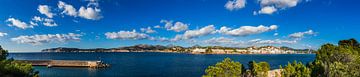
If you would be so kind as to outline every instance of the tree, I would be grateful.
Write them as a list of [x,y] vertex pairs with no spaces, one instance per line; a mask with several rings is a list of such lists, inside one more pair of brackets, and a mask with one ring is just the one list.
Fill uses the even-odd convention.
[[238,77],[242,76],[242,73],[246,71],[243,70],[245,70],[243,65],[241,63],[233,61],[229,58],[225,58],[222,62],[218,62],[215,66],[209,66],[205,71],[205,75],[202,76],[205,77]]
[[210,46],[206,48],[205,53],[212,53],[213,51],[212,50],[212,46],[211,48]]
[[5,60],[8,55],[8,51],[3,49],[0,45],[0,61]]
[[0,45],[0,77],[38,77],[38,72],[34,72],[34,71],[31,64],[23,63],[16,62],[11,59],[6,59],[7,55],[8,55],[7,50],[2,49]]
[[282,77],[310,77],[311,70],[300,62],[297,63],[295,60],[293,63],[290,63],[289,61],[288,65],[286,65],[283,69],[280,65],[280,69],[282,69],[281,74]]
[[247,76],[258,77],[267,77],[268,73],[269,70],[270,72],[270,65],[266,62],[261,62],[257,63],[254,61],[250,61],[248,65],[249,67],[249,69],[247,70],[249,70],[251,75],[247,75]]
[[326,44],[321,46],[316,55],[316,57],[315,61],[310,63],[309,66],[312,70],[311,76],[322,77],[335,77],[339,76],[344,77],[360,77],[360,54],[359,56],[360,48],[360,44],[354,39],[351,39],[347,40],[343,40],[339,41],[338,46],[331,44]]

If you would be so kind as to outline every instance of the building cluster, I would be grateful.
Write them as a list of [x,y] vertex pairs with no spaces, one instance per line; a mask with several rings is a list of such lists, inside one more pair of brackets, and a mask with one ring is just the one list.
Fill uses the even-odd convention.
[[241,48],[194,48],[191,53],[196,54],[292,54],[297,53],[296,51],[287,49],[282,49],[278,47],[270,46],[259,47],[251,46],[253,47]]

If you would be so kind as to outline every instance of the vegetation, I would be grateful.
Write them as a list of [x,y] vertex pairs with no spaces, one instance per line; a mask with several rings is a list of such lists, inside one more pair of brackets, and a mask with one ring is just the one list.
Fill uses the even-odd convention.
[[251,61],[251,63],[250,61],[248,65],[249,67],[250,74],[246,75],[248,76],[255,77],[267,77],[268,73],[269,70],[270,72],[270,65],[266,62],[262,62],[256,63],[255,61]]
[[212,52],[212,47],[207,47],[205,53],[212,53],[213,51]]
[[343,40],[339,41],[338,46],[331,44],[326,44],[322,46],[321,47],[317,52],[315,61],[309,64],[309,66],[312,70],[311,76],[322,77],[360,77],[360,54],[359,56],[360,50],[360,44],[354,39],[350,39],[348,40]]
[[241,63],[233,61],[229,58],[225,58],[224,60],[220,62],[213,66],[209,66],[205,71],[205,75],[202,76],[205,77],[244,77],[242,76],[251,77],[265,77],[269,74],[266,72],[270,70],[270,68],[269,64],[265,62],[261,62],[257,63],[254,61],[249,62],[249,69],[245,69],[245,68]]
[[280,65],[280,69],[282,69],[281,74],[282,77],[310,77],[311,70],[304,65],[300,62],[293,61],[295,62],[291,63],[289,61],[288,65],[285,66],[285,68],[282,68]]
[[[348,40],[343,40],[339,41],[338,45],[328,44],[322,45],[320,49],[316,52],[316,57],[314,61],[309,63],[310,64],[305,65],[300,62],[293,61],[295,62],[291,63],[288,63],[283,69],[280,65],[281,73],[281,77],[360,77],[360,43],[354,39],[350,39]],[[233,76],[240,77],[267,77],[267,72],[270,68],[268,63],[264,62],[256,63],[255,61],[249,62],[249,69],[246,70],[246,72],[242,71],[233,71],[236,70],[244,70],[244,68],[238,66],[242,66],[240,63],[232,61],[227,58],[223,61],[218,63],[214,66],[211,66],[206,69],[204,77],[235,77]],[[231,75],[224,75],[230,73],[227,71],[235,72],[239,72],[237,73],[231,73]],[[228,68],[231,67],[233,68]]]
[[3,49],[2,48],[0,45],[0,77],[38,77],[38,72],[34,72],[34,71],[31,65],[29,64],[23,63],[19,63],[12,60],[14,59],[6,59],[6,58],[8,55],[8,51]]
[[221,62],[218,63],[214,66],[209,66],[208,69],[204,70],[206,71],[206,74],[202,77],[237,77],[241,76],[244,71],[244,69],[243,65],[238,62],[235,62],[230,59],[231,58],[227,58],[225,59]]

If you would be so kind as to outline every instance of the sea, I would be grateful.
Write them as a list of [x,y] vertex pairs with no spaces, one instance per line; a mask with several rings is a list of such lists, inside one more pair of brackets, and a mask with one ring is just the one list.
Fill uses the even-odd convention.
[[228,57],[235,61],[242,63],[246,68],[249,61],[254,61],[258,62],[263,61],[270,63],[271,69],[277,69],[281,65],[283,66],[289,64],[287,63],[295,61],[305,64],[314,60],[315,58],[315,54],[195,54],[173,53],[144,52],[126,52],[122,53],[118,52],[76,52],[62,53],[40,52],[33,52],[29,53],[10,53],[8,58],[12,58],[16,60],[100,60],[112,66],[105,68],[92,68],[70,67],[56,67],[48,68],[44,66],[35,66],[34,69],[40,72],[40,77],[201,77],[205,73],[205,69],[209,66],[214,65],[218,62]]

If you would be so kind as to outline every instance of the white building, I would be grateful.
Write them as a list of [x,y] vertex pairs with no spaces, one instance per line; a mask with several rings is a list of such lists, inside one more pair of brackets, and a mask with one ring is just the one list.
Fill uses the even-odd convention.
[[195,49],[191,51],[194,53],[205,53],[206,51],[206,49],[199,48],[195,48]]

